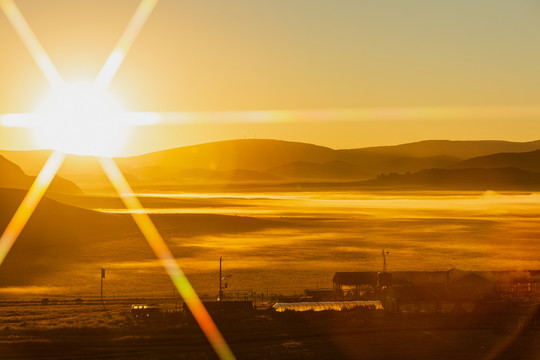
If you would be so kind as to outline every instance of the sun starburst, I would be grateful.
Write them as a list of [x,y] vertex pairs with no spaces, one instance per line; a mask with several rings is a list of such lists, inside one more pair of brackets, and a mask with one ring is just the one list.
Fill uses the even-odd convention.
[[[109,155],[118,135],[124,133],[127,128],[122,128],[122,120],[129,122],[129,114],[123,115],[117,105],[107,97],[105,91],[117,72],[135,39],[159,0],[142,0],[126,29],[99,74],[93,86],[74,89],[65,84],[55,67],[14,2],[10,0],[0,0],[0,6],[18,33],[42,72],[53,88],[51,98],[46,101],[38,113],[31,116],[25,115],[26,125],[36,128],[42,140],[55,149],[38,176],[0,238],[0,266],[35,210],[65,158],[65,152],[80,154]],[[117,165],[112,158],[98,157],[101,165],[126,206],[134,211],[133,218],[163,266],[220,359],[227,360],[235,358],[232,352],[149,216],[145,212]],[[141,116],[134,114],[134,122],[141,122]]]

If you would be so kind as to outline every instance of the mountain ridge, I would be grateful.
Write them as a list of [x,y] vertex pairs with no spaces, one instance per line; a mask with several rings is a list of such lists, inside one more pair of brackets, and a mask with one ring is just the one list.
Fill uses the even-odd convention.
[[[221,182],[278,181],[281,177],[284,181],[337,179],[348,180],[358,180],[370,178],[382,173],[401,172],[414,172],[430,168],[452,168],[459,163],[478,156],[486,156],[504,152],[512,152],[523,153],[540,149],[540,140],[525,142],[517,142],[493,140],[427,140],[397,145],[336,150],[331,148],[307,143],[268,139],[242,139],[219,141],[158,151],[136,156],[116,158],[117,163],[132,183],[151,182],[165,183],[208,182]],[[65,163],[58,173],[82,186],[83,182],[104,184],[109,182],[93,157],[68,156]],[[9,159],[19,159],[22,163],[18,163],[24,170],[32,166],[32,152],[10,152],[0,151]],[[41,151],[36,154],[42,160],[47,155],[47,151]],[[514,165],[506,163],[505,167]]]

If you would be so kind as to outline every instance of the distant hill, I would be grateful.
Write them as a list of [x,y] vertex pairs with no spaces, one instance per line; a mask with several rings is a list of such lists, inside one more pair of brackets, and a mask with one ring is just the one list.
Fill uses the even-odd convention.
[[22,169],[19,166],[3,157],[4,156],[0,156],[0,186],[9,187],[13,187],[12,185],[27,181],[26,175]]
[[525,142],[518,142],[487,140],[463,141],[439,140],[426,140],[423,141],[392,146],[385,146],[373,147],[345,150],[338,150],[341,152],[355,155],[368,153],[380,155],[390,155],[404,157],[427,157],[444,155],[464,159],[498,153],[507,152],[526,152],[540,149],[540,140]]
[[[96,158],[92,156],[67,155],[58,172],[59,176],[81,186],[89,184],[109,184],[109,181],[99,164]],[[0,150],[0,155],[20,166],[24,172],[30,175],[37,175],[40,171],[51,154],[51,150],[19,151],[12,151]],[[130,181],[137,181],[137,179],[132,175],[130,169],[126,167],[124,170],[124,175]]]
[[540,189],[540,173],[536,173],[514,168],[476,169],[429,169],[410,174],[392,174],[381,176],[375,179],[362,182],[355,183],[356,185],[363,186],[404,188],[427,189],[440,189],[451,190],[455,189],[472,190],[536,190]]
[[494,168],[513,167],[532,172],[540,172],[540,150],[535,150],[535,151],[519,153],[501,153],[468,159],[455,164],[450,168]]
[[166,178],[175,182],[182,183],[204,182],[207,183],[227,183],[232,182],[239,183],[246,182],[244,183],[256,182],[277,181],[282,180],[280,177],[272,175],[268,173],[250,170],[239,169],[222,171],[199,169],[187,169],[185,170],[181,170],[166,177]]
[[364,173],[375,173],[383,171],[415,171],[427,167],[446,167],[463,159],[508,151],[523,152],[540,149],[540,140],[522,143],[503,141],[465,141],[431,140],[401,145],[340,150],[303,143],[275,140],[253,139],[214,142],[160,151],[139,156],[117,159],[122,166],[140,170],[144,169],[142,176],[149,176],[160,166],[165,173],[165,168],[186,169],[225,170],[243,169],[257,171],[266,171],[288,166],[292,168],[294,163],[324,164],[338,162],[361,166]]
[[[133,157],[116,158],[116,160],[130,181],[134,183],[158,184],[211,182],[221,182],[225,183],[258,181],[315,181],[327,179],[333,181],[359,179],[365,179],[382,173],[399,172],[416,172],[423,169],[436,168],[452,168],[458,163],[470,158],[506,152],[528,152],[540,149],[540,140],[528,142],[486,141],[465,141],[431,140],[399,145],[340,150],[304,143],[262,139],[245,139],[214,142],[160,151]],[[60,170],[60,175],[82,186],[109,183],[94,158],[69,156]],[[30,173],[37,173],[45,161],[48,152],[16,152],[0,152]]]
[[2,156],[21,167],[26,174],[33,175],[37,175],[41,169],[52,152],[53,151],[47,150],[19,151],[0,150],[0,156]]
[[438,156],[422,157],[400,157],[386,161],[380,164],[377,169],[377,173],[394,172],[414,172],[425,169],[438,168],[445,168],[458,163],[461,159],[452,156],[444,155],[436,155]]
[[498,168],[496,169],[427,169],[412,173],[400,174],[396,173],[382,174],[373,179],[358,181],[321,181],[295,182],[276,184],[251,184],[249,188],[238,185],[230,185],[224,188],[230,191],[312,191],[329,190],[350,191],[363,190],[376,191],[396,190],[403,191],[423,191],[430,190],[437,191],[444,190],[485,191],[489,190],[502,191],[540,191],[540,173],[535,173],[513,168]]
[[152,166],[163,166],[184,169],[228,170],[243,169],[261,171],[295,161],[324,162],[335,160],[336,156],[334,149],[309,144],[276,140],[250,139],[234,140],[215,142],[166,150],[128,158],[118,158],[119,163],[123,166],[130,166],[134,168],[140,168]]
[[371,177],[373,173],[365,171],[363,167],[341,161],[333,161],[321,164],[302,161],[297,161],[267,170],[267,173],[278,175],[283,178],[294,179],[366,179]]
[[[37,175],[53,151],[47,150],[23,151],[14,151],[0,150],[0,155],[20,166],[28,175]],[[90,174],[96,172],[102,172],[102,171],[95,157],[89,156],[67,155],[59,171],[59,174],[82,174],[86,173]]]
[[[29,189],[36,177],[26,175],[22,169],[17,165],[0,155],[0,187],[20,189]],[[56,176],[50,186],[49,191],[58,193],[77,194],[82,192],[80,188],[72,182],[57,176]]]
[[[453,154],[464,153],[457,150],[465,145],[479,149],[486,144],[497,149],[519,143],[497,142],[466,142],[432,141],[420,145],[416,143],[387,147],[346,150],[339,150],[303,143],[276,140],[250,139],[248,140],[229,140],[160,151],[139,156],[116,159],[121,166],[138,177],[150,181],[157,179],[169,178],[182,170],[202,170],[227,171],[240,169],[267,173],[270,175],[287,179],[339,179],[368,178],[382,172],[397,172],[416,171],[428,167],[447,167],[463,159]],[[427,150],[426,155],[421,150]]]

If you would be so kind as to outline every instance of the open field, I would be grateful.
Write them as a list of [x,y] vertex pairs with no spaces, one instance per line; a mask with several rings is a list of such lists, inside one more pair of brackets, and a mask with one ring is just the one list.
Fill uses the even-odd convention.
[[[388,258],[389,270],[447,270],[451,268],[478,270],[539,269],[540,265],[537,254],[540,249],[539,197],[537,193],[419,192],[370,193],[356,192],[290,192],[286,193],[270,193],[142,194],[142,200],[197,291],[212,298],[217,294],[218,258],[224,256],[224,272],[231,275],[227,294],[234,298],[249,290],[267,296],[273,293],[291,294],[302,292],[304,288],[331,287],[331,279],[335,271],[375,271],[381,268],[380,248],[390,250]],[[43,251],[36,251],[30,240],[22,238],[8,257],[0,273],[4,285],[0,290],[2,299],[39,299],[43,297],[84,298],[99,296],[99,267],[108,268],[104,286],[106,298],[130,296],[170,296],[174,291],[168,278],[146,243],[126,215],[116,215],[123,226],[102,227],[111,231],[101,233],[87,229],[78,232],[75,224],[66,239],[51,238]],[[103,197],[64,197],[61,201],[109,213],[122,213],[121,206],[115,199]]]
[[[238,359],[394,359],[535,359],[540,350],[538,346],[540,333],[538,326],[531,321],[524,327],[518,328],[519,311],[502,315],[480,316],[460,316],[426,315],[391,317],[379,312],[354,310],[339,312],[276,313],[265,311],[240,315],[236,314],[216,316],[214,318]],[[216,359],[215,355],[200,330],[185,317],[173,324],[135,323],[128,315],[130,301],[124,299],[102,305],[98,302],[81,302],[65,301],[44,305],[34,302],[5,302],[0,304],[3,315],[0,324],[0,359]],[[161,305],[170,308],[175,305],[160,298]]]
[[540,78],[540,23],[538,2],[528,0],[440,1],[296,1],[0,0],[0,360],[260,360],[540,360],[540,138],[540,98],[537,91]]
[[[388,249],[389,270],[447,270],[453,267],[476,270],[539,269],[540,232],[538,203],[539,195],[535,193],[453,192],[267,192],[263,193],[141,193],[143,202],[195,288],[203,299],[216,299],[219,257],[224,256],[224,274],[231,275],[225,294],[230,299],[253,298],[260,302],[276,299],[278,294],[301,294],[305,288],[330,287],[334,271],[381,270],[380,248]],[[157,303],[165,309],[178,309],[181,301],[166,274],[118,200],[103,195],[56,197],[62,203],[100,211],[90,212],[45,201],[0,269],[0,359],[216,359],[215,354],[198,328],[183,317],[176,323],[138,325],[128,316],[131,303]],[[536,359],[540,351],[538,326],[532,322],[524,327],[518,326],[524,315],[518,311],[500,315],[455,317],[442,315],[390,317],[381,313],[349,312],[278,314],[262,310],[251,315],[214,317],[238,359],[457,359]],[[107,268],[104,284],[105,307],[99,302],[100,266]],[[50,298],[48,305],[41,304],[42,298]]]

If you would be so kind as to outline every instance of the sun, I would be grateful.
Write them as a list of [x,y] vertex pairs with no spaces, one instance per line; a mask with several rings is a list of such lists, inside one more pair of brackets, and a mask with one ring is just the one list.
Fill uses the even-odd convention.
[[73,83],[56,88],[39,103],[34,114],[35,118],[32,127],[35,140],[39,147],[56,150],[69,154],[101,156],[110,157],[117,155],[124,145],[130,131],[131,126],[125,121],[125,113],[122,106],[110,93],[91,84],[83,83]]

